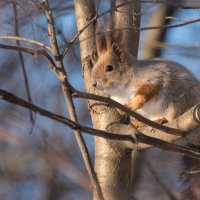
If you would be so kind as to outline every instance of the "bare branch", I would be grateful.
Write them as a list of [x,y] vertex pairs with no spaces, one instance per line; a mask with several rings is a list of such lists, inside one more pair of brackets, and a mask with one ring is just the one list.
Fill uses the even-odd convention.
[[[109,13],[114,11],[118,8],[122,7],[128,4],[130,4],[133,2],[131,1],[129,2],[127,2],[119,4],[120,5],[115,6],[110,9],[106,10],[106,11],[96,15],[81,29],[77,32],[77,33],[69,43],[67,47],[66,47],[61,55],[62,55],[62,60],[66,54],[71,46],[72,46],[77,38],[82,34],[85,29],[99,18]],[[93,35],[92,37],[94,37]]]
[[[118,108],[131,116],[142,122],[151,127],[143,127],[141,130],[143,132],[147,135],[164,140],[170,142],[174,142],[178,140],[183,136],[186,136],[192,130],[199,126],[200,122],[200,102],[196,105],[191,108],[186,112],[180,116],[169,123],[165,124],[165,126],[162,125],[152,121],[144,117],[133,111],[113,100],[106,97],[95,95],[93,94],[80,92],[72,88],[73,96],[74,97],[89,99],[106,103],[116,108]],[[147,148],[147,146],[139,146],[142,148]]]
[[[196,127],[197,125],[193,118],[189,122],[187,119],[188,124],[184,128],[183,130],[179,130],[180,125],[180,121],[179,120],[175,120],[169,124],[168,125],[174,128],[172,129],[164,126],[151,121],[136,113],[130,110],[124,106],[113,100],[108,98],[92,94],[86,93],[82,93],[78,91],[71,87],[70,89],[73,91],[73,97],[78,98],[92,99],[95,100],[107,103],[122,110],[142,122],[158,130],[156,131],[151,132],[151,135],[154,134],[156,138],[158,136],[164,136],[160,133],[163,131],[173,135],[167,140],[174,141],[180,138],[176,136],[180,135],[184,135],[188,129]],[[32,55],[39,54],[43,54],[50,64],[50,66],[52,66],[57,69],[57,67],[52,59],[46,52],[44,49],[36,49],[21,47],[8,45],[0,44],[0,48],[15,50],[21,51],[32,54]],[[166,139],[170,137],[168,134]],[[187,115],[190,116],[192,115]]]
[[57,69],[57,67],[50,55],[43,49],[38,49],[23,47],[19,46],[11,45],[0,44],[0,48],[5,49],[19,51],[31,54],[32,55],[38,55],[36,54],[42,55],[44,56],[49,64],[49,66],[55,69]]
[[[154,128],[154,129],[146,127],[142,128],[141,131],[145,133],[147,135],[152,136],[156,138],[162,139],[166,141],[173,142],[188,134],[192,130],[198,126],[199,126],[200,120],[200,103],[199,103],[180,116],[169,123],[165,124],[165,126],[162,125],[152,121],[144,117],[133,111],[113,100],[106,97],[95,95],[93,94],[80,92],[72,88],[73,96],[74,97],[89,99],[102,102],[107,103],[112,106],[121,110],[133,117],[147,125]],[[145,146],[141,146],[141,148],[146,148]]]
[[39,42],[35,40],[30,39],[22,37],[14,36],[0,36],[0,39],[5,40],[13,40],[22,41],[27,43],[36,45],[47,49],[50,51],[51,51],[51,47],[43,43]]
[[169,5],[171,6],[180,7],[184,9],[199,9],[200,7],[200,3],[197,1],[199,0],[195,1],[196,0],[192,1],[182,1],[176,0],[178,1],[170,0],[165,0],[167,1],[159,0],[142,0],[142,3],[155,3],[153,4],[159,3]]
[[[57,67],[61,70],[60,71],[54,70],[58,77],[62,85],[62,89],[64,94],[70,117],[72,121],[77,122],[77,116],[75,110],[75,108],[70,91],[68,90],[71,89],[67,87],[67,74],[64,67],[63,62],[62,55],[60,54],[57,42],[54,20],[51,9],[50,9],[48,0],[43,0],[43,4],[47,20],[48,26],[48,33],[51,45],[51,51],[55,58]],[[92,186],[92,187],[97,194],[99,198],[103,200],[104,199],[96,174],[92,165],[91,159],[86,144],[82,135],[80,129],[74,129],[74,133],[85,164]]]
[[112,106],[121,110],[133,117],[147,125],[154,128],[165,132],[169,134],[176,135],[183,135],[184,133],[184,131],[180,130],[177,128],[173,128],[167,127],[152,121],[133,111],[119,103],[107,97],[105,97],[89,93],[85,93],[78,91],[71,86],[71,88],[73,95],[74,98],[78,98],[91,99],[93,100],[102,102],[107,103]]
[[[99,18],[109,13],[114,11],[118,8],[123,7],[124,5],[132,3],[133,2],[127,2],[120,4],[110,9],[106,10],[106,11],[94,16],[82,29],[80,29],[69,43],[67,47],[64,50],[61,55],[63,59],[66,54],[70,48],[75,42],[76,40],[83,32],[88,26],[94,22]],[[138,27],[129,27],[117,29],[106,31],[99,33],[97,33],[97,35],[100,34],[114,31],[118,31],[124,29],[134,29],[136,31],[155,30],[153,29],[167,29],[180,27],[188,25],[194,23],[200,22],[200,19],[199,18],[195,19],[187,20],[186,22],[178,24],[172,25],[157,26],[137,28]],[[92,37],[95,37],[95,35],[92,35],[78,42],[86,41],[84,40],[86,40]]]
[[[65,55],[69,49],[73,44],[75,45],[89,39],[98,35],[107,33],[111,32],[120,31],[126,29],[134,29],[136,31],[147,31],[159,29],[167,29],[176,28],[188,25],[195,23],[200,22],[200,18],[195,18],[197,19],[185,20],[181,20],[186,22],[172,25],[156,26],[144,27],[138,28],[130,26],[132,27],[130,27],[116,28],[112,30],[108,30],[97,33],[81,40],[78,41],[80,42],[75,42],[76,38],[83,32],[79,33],[78,31],[77,36],[75,34],[75,36],[70,42],[68,46],[68,47],[64,48],[66,49]],[[85,30],[85,27],[82,29]],[[93,18],[91,21],[93,22]],[[86,26],[88,27],[88,23]],[[101,16],[97,17],[98,18]]]
[[[138,30],[142,31],[146,30],[161,29],[168,29],[180,27],[195,23],[200,22],[200,18],[198,18],[196,19],[188,20],[188,21],[181,23],[173,25],[156,26],[148,27],[143,27]],[[130,28],[132,28],[131,26]]]
[[[21,65],[23,75],[24,79],[25,88],[27,95],[28,100],[31,104],[32,102],[32,101],[29,85],[26,69],[24,60],[23,55],[21,51],[18,52]],[[19,30],[18,25],[19,27],[18,19],[18,15],[16,1],[14,2],[13,3],[14,16],[15,22],[15,32],[16,36],[19,36]],[[34,126],[35,121],[34,118],[33,114],[30,110],[29,115],[30,113],[30,120],[32,124],[31,132],[29,133],[31,133]],[[20,41],[16,40],[17,47],[18,46],[20,46]]]
[[132,126],[132,129],[133,133],[128,135],[121,134],[117,133],[113,133],[105,131],[95,129],[84,126],[67,118],[53,113],[43,109],[20,98],[4,90],[0,89],[0,99],[17,105],[31,110],[42,116],[46,117],[64,124],[71,128],[75,130],[80,130],[90,135],[101,137],[106,139],[113,140],[128,141],[132,143],[144,143],[161,149],[165,151],[171,151],[179,153],[182,153],[188,156],[196,159],[200,159],[200,152],[195,149],[174,144],[155,138],[147,136],[138,131],[134,128]]

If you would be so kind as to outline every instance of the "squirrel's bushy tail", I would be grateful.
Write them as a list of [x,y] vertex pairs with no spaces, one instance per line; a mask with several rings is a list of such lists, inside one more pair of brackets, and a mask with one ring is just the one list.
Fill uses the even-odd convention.
[[[182,176],[181,176],[183,187],[183,192],[182,194],[184,198],[184,200],[200,200],[200,160],[191,158],[187,156],[183,156],[182,159],[183,165],[182,163],[183,169]],[[196,145],[190,144],[188,146],[192,148],[200,150],[200,145]]]

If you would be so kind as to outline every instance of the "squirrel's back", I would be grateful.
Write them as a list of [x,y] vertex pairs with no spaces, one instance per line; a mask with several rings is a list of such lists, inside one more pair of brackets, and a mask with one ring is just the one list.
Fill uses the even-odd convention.
[[[178,117],[200,101],[200,82],[185,68],[179,64],[175,62],[161,59],[156,59],[149,61],[138,61],[137,66],[144,69],[138,73],[138,78],[144,79],[150,77],[154,79],[162,80],[163,94],[165,96],[163,104],[166,106],[170,106],[170,102],[174,103],[173,109],[175,109],[175,113],[174,118]],[[181,174],[182,186],[183,190],[182,195],[184,200],[200,200],[200,160],[194,159],[183,155],[182,160],[182,170]],[[189,134],[184,140],[188,146],[195,149],[200,150],[200,128],[199,126]]]
[[166,112],[164,117],[170,121],[174,119],[185,112],[190,108],[200,101],[200,82],[185,68],[181,65],[175,62],[163,59],[154,59],[152,60],[144,60],[136,62],[134,68],[134,75],[139,82],[140,80],[145,83],[150,83],[159,85],[159,93],[157,97],[154,98],[157,100],[162,99],[162,104],[163,112]]

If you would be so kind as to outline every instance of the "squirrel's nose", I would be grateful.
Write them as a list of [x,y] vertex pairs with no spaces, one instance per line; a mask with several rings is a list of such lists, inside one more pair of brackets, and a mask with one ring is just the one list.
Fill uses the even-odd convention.
[[97,85],[97,81],[95,80],[91,80],[91,85],[94,87],[98,86]]

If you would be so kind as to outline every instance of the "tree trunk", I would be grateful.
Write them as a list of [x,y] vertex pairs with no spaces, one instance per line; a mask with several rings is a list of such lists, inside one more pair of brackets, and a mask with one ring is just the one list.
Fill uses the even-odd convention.
[[[101,138],[95,137],[95,169],[97,173],[98,179],[103,193],[104,199],[109,200],[122,200],[130,199],[130,193],[131,161],[131,151],[121,147],[118,142],[111,141]],[[96,51],[95,36],[95,23],[93,23],[87,27],[80,36],[79,39],[84,41],[80,43],[83,73],[86,91],[90,92],[94,92],[90,85],[90,73],[93,65],[96,61],[95,53]],[[89,101],[89,107],[92,120],[94,127],[99,129],[106,130],[110,127],[122,123],[123,120],[116,110],[109,106],[104,104],[99,105],[99,101],[96,105],[94,101]],[[77,25],[79,32],[95,15],[95,8],[93,0],[75,0],[75,9],[77,21]],[[127,16],[125,19],[131,18],[126,26],[133,26],[133,11],[131,12],[123,12],[122,15]],[[134,34],[133,29],[131,31],[127,29],[128,30],[125,37],[131,38]],[[94,200],[100,200],[96,193],[94,193]],[[129,3],[126,8],[130,7]],[[131,42],[128,40],[127,45]],[[88,37],[90,39],[83,40]],[[123,1],[120,2],[123,3],[125,2]],[[116,25],[119,27],[121,25]],[[121,3],[119,2],[117,4]]]
[[[166,34],[168,30],[169,29],[157,29],[153,30],[147,31],[143,46],[143,59],[150,59],[158,57],[160,57],[162,52],[162,49],[155,45],[159,42],[164,42]],[[149,23],[149,27],[154,26],[161,26],[169,24],[170,20],[165,20],[165,17],[168,16],[173,16],[174,13],[176,9],[176,7],[169,6],[164,4],[162,4],[158,9],[155,14],[151,17],[151,19]]]
[[[140,9],[141,3],[140,5],[140,0],[133,0],[131,4],[130,1],[127,1],[128,2],[129,2],[126,6],[118,7],[115,13],[115,28],[118,29],[123,29],[124,27],[124,30],[122,30],[123,36],[123,44],[126,49],[136,58],[137,58],[139,42],[139,32],[137,28],[141,27],[140,26]],[[116,0],[116,6],[122,4],[126,2],[126,1],[122,0]],[[132,27],[132,29],[129,28]]]

